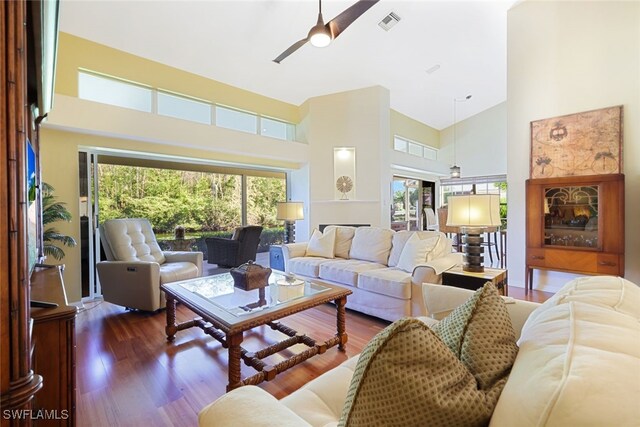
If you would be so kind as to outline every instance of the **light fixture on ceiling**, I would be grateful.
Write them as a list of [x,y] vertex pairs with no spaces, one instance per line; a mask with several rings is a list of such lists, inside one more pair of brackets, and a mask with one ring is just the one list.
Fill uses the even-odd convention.
[[453,112],[454,122],[453,127],[453,152],[454,156],[453,166],[450,167],[450,174],[451,178],[461,178],[461,172],[460,168],[457,164],[456,157],[456,128],[457,124],[456,119],[456,106],[458,102],[464,102],[470,99],[473,95],[468,95],[464,98],[460,99],[454,98],[453,107],[454,111]]
[[307,38],[313,46],[318,47],[326,47],[331,43],[332,39],[330,30],[325,25],[322,14],[321,5],[321,0],[319,0],[319,12],[317,22],[315,26],[309,31]]
[[319,11],[316,25],[311,28],[306,38],[297,41],[272,61],[280,64],[283,60],[296,51],[308,42],[317,47],[326,47],[346,29],[350,25],[358,18],[380,0],[359,0],[330,21],[325,24],[322,14],[322,9],[321,0],[318,0],[319,7]]

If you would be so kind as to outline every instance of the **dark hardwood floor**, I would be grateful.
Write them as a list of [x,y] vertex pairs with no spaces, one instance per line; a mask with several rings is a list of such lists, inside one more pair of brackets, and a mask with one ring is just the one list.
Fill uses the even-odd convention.
[[[206,405],[224,394],[227,381],[227,353],[218,342],[204,334],[198,327],[178,332],[174,343],[168,343],[164,333],[165,311],[154,313],[128,312],[121,307],[100,301],[86,304],[77,317],[77,426],[197,426],[197,413]],[[274,381],[259,385],[277,398],[281,398],[294,391],[307,382],[362,351],[367,342],[389,323],[357,312],[347,311],[347,329],[349,336],[346,352],[339,352],[336,347],[279,375]],[[335,335],[335,306],[325,305],[286,318],[282,322],[317,339]],[[249,349],[256,349],[280,340],[283,336],[267,327],[260,327],[246,334],[244,345]],[[178,305],[177,321],[188,320],[194,316],[187,308]],[[534,291],[527,299],[537,301],[546,300],[551,294]],[[524,289],[512,287],[509,294],[514,297],[524,299]],[[243,366],[243,377],[253,372]]]
[[[224,394],[227,381],[227,352],[219,343],[196,328],[178,332],[174,343],[168,343],[164,333],[165,311],[155,313],[127,312],[121,307],[105,302],[87,303],[77,318],[77,412],[78,426],[197,426],[197,413],[207,404]],[[389,323],[348,310],[347,329],[349,336],[346,352],[339,352],[336,347],[279,375],[274,381],[259,385],[278,399],[292,392],[307,382],[362,351],[368,341]],[[325,305],[285,318],[284,323],[313,337],[327,338],[335,334],[335,306]],[[259,327],[246,334],[244,344],[247,349],[256,349],[280,340],[284,336],[268,327]],[[179,304],[177,315],[178,321],[187,320],[195,316],[187,309]],[[243,377],[251,374],[252,370],[243,366]]]

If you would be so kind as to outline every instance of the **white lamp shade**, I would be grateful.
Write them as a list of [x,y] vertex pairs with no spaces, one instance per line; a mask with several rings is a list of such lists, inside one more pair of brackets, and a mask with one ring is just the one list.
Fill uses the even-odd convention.
[[277,220],[293,221],[300,220],[304,219],[303,208],[303,202],[293,202],[278,202],[277,207]]
[[473,195],[451,196],[448,200],[448,207],[447,226],[476,226],[480,227],[493,226],[501,226],[499,203],[499,195],[488,195]]

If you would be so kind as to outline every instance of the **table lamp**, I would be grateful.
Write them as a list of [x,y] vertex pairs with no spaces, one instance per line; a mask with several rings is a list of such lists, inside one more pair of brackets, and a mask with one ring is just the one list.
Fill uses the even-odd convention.
[[484,272],[483,259],[484,250],[483,243],[483,235],[488,227],[501,226],[499,207],[499,195],[485,194],[487,195],[472,195],[450,196],[448,200],[448,207],[447,226],[455,226],[460,227],[460,232],[463,233],[463,270],[471,272]]
[[287,202],[277,202],[277,220],[285,220],[284,243],[294,243],[295,239],[295,221],[304,219],[303,208],[303,202],[298,202],[291,201]]

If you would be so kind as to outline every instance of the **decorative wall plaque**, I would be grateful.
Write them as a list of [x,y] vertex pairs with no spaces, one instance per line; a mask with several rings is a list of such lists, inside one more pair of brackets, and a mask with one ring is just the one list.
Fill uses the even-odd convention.
[[531,122],[531,141],[530,178],[539,178],[623,173],[622,153],[623,133],[623,106],[616,106]]

